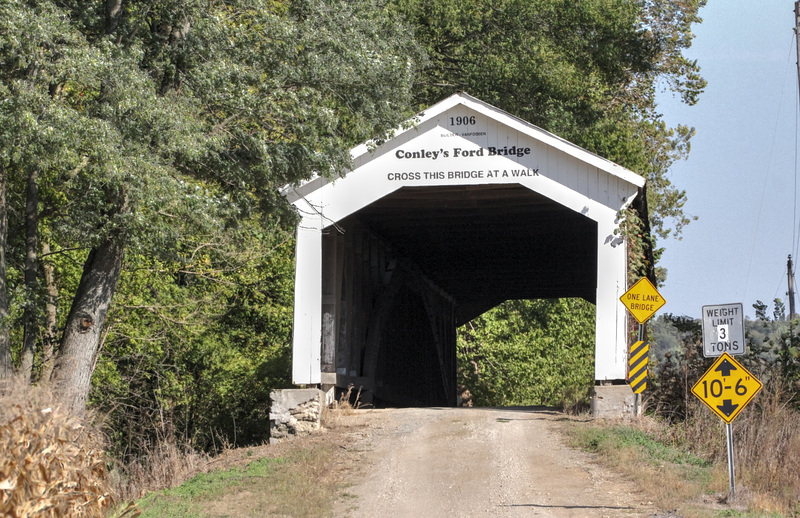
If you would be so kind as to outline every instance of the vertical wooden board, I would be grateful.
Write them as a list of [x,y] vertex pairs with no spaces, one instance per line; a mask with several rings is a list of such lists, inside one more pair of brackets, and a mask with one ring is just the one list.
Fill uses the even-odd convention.
[[294,383],[301,384],[319,383],[321,378],[320,372],[321,310],[321,293],[322,247],[321,230],[318,225],[319,221],[315,218],[305,218],[297,230],[294,322],[292,374]]
[[590,175],[593,169],[595,169],[588,164],[583,162],[578,161],[579,172],[578,173],[579,178],[578,187],[581,192],[587,197],[591,197],[590,192],[589,183],[590,185]]
[[363,300],[365,304],[372,299],[371,256],[371,241],[367,233],[365,232],[362,238],[362,260],[361,264],[362,274],[362,278]]
[[[342,321],[340,329],[341,342],[344,346],[343,367],[345,370],[344,374],[349,376],[351,370],[355,369],[353,358],[357,356],[354,344],[354,321],[355,315],[352,310],[354,306],[354,276],[353,272],[354,252],[352,237],[352,232],[348,232],[344,237],[345,256],[344,261],[343,290]],[[337,368],[339,368],[338,361]]]
[[[322,372],[330,373],[335,371],[336,343],[337,334],[336,303],[335,293],[337,274],[336,268],[337,264],[337,257],[336,236],[328,233],[322,235],[322,320],[321,325],[322,329],[321,344],[321,366]],[[328,229],[331,233],[336,231]]]
[[612,247],[610,241],[606,242],[606,238],[613,235],[615,226],[612,221],[598,222],[596,330],[595,359],[595,380],[625,380],[627,370],[627,339],[625,309],[619,302],[619,298],[627,288],[626,277],[626,247],[624,242]]
[[328,295],[333,295],[335,288],[336,242],[335,237],[327,233],[323,233],[322,238],[322,292],[323,296]]
[[[369,318],[372,301],[372,293],[370,284],[369,253],[369,244],[366,232],[362,232],[362,253],[360,257],[361,295],[359,313],[362,326],[360,330],[361,335],[360,338],[362,345],[359,357],[366,355],[366,348],[370,347],[367,341],[367,337],[369,325]],[[359,374],[363,375],[364,365],[360,365]]]
[[338,232],[335,238],[336,246],[336,262],[335,269],[336,273],[334,294],[334,298],[336,306],[335,319],[335,368],[337,373],[346,368],[346,357],[347,353],[345,340],[346,332],[346,303],[344,293],[345,274],[344,270],[346,249],[344,236]]
[[618,206],[622,204],[624,196],[624,191],[620,191],[619,188],[620,186],[617,178],[611,175],[607,175],[608,177],[608,195],[603,202],[610,206],[611,204],[615,204]]
[[336,335],[335,308],[333,304],[322,304],[322,341],[321,364],[321,371],[327,373],[334,372],[335,366],[335,341]]
[[352,321],[352,331],[351,354],[353,355],[351,365],[351,369],[357,376],[361,375],[361,367],[360,362],[361,352],[364,346],[364,338],[363,305],[363,277],[362,266],[363,258],[362,233],[360,228],[353,237],[353,246],[354,250],[352,272],[353,270],[352,285],[353,294],[352,297],[352,303],[350,311],[353,316]]
[[582,191],[580,187],[580,177],[581,165],[577,159],[564,153],[560,153],[562,157],[561,161],[562,175],[565,180],[564,184],[577,193],[585,194],[585,191]]
[[599,191],[598,187],[599,185],[599,179],[600,171],[595,167],[587,164],[587,192],[589,197],[593,199],[598,199],[598,195]]
[[546,174],[548,178],[554,181],[559,181],[559,171],[558,169],[559,165],[558,156],[560,152],[550,147],[548,147],[546,154]]
[[519,140],[518,137],[518,132],[512,131],[506,131],[506,138],[503,146],[511,147],[517,145]]
[[598,188],[599,186],[597,200],[604,200],[606,204],[609,199],[609,188],[610,190],[609,181],[609,175],[604,172],[600,172],[598,179],[599,179]]
[[547,176],[547,146],[540,142],[536,141],[531,141],[531,152],[535,159],[539,167],[541,168],[540,173]]
[[498,130],[499,126],[496,120],[489,119],[487,123],[487,136],[485,137],[486,147],[497,147],[499,143],[498,138],[499,131]]
[[551,149],[549,154],[552,161],[552,166],[550,170],[550,178],[562,186],[571,189],[568,180],[564,175],[563,166],[563,153],[558,150]]

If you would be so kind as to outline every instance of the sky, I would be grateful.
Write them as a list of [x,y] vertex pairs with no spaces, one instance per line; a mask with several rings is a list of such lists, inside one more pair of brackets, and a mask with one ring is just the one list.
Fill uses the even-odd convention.
[[688,159],[672,166],[669,178],[675,186],[686,191],[688,200],[684,208],[687,214],[699,218],[685,227],[680,240],[670,238],[659,242],[665,249],[660,265],[667,269],[666,283],[658,289],[667,303],[659,312],[700,318],[702,305],[743,303],[746,317],[754,318],[753,303],[760,299],[772,308],[772,299],[781,298],[788,308],[787,258],[790,253],[797,259],[800,212],[797,194],[798,94],[793,0],[710,0],[700,13],[704,22],[694,27],[695,40],[685,56],[697,60],[708,85],[696,106],[686,106],[670,93],[659,94],[659,109],[668,125],[683,124],[697,129]]

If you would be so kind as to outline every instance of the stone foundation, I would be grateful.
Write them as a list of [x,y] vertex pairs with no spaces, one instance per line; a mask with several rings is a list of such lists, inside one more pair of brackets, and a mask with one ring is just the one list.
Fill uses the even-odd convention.
[[290,438],[300,435],[305,435],[318,431],[321,427],[321,417],[325,399],[325,393],[318,389],[286,389],[271,391],[270,396],[271,401],[270,414],[270,442],[273,443],[285,438]]
[[591,408],[592,416],[596,418],[613,419],[627,418],[629,419],[635,417],[635,396],[629,385],[598,385],[593,388],[591,400]]

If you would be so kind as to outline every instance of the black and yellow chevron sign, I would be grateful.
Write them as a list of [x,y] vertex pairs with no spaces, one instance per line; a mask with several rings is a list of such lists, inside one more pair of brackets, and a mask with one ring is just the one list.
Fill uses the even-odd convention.
[[628,382],[632,388],[634,393],[638,394],[643,392],[646,388],[647,384],[647,373],[649,344],[642,341],[636,341],[630,348],[628,358],[629,363],[628,376]]

